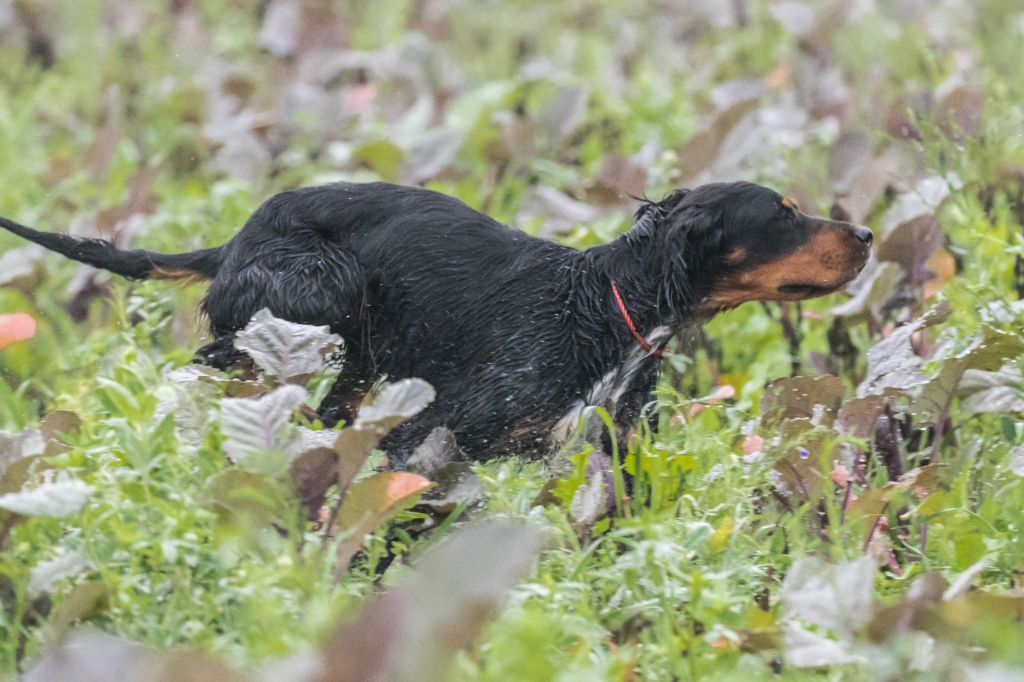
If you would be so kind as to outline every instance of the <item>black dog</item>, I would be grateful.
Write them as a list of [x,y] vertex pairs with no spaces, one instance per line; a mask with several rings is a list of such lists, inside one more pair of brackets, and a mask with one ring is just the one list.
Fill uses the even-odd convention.
[[480,460],[500,453],[537,451],[567,437],[586,405],[604,405],[613,415],[621,433],[627,433],[654,389],[660,355],[670,337],[683,326],[751,300],[799,300],[832,292],[851,280],[865,265],[873,233],[865,228],[803,215],[793,202],[762,186],[740,182],[707,185],[640,206],[633,229],[614,242],[582,252],[511,229],[447,196],[422,189],[380,184],[339,184],[284,192],[266,201],[233,239],[220,247],[175,255],[120,249],[106,241],[42,233],[0,217],[0,227],[69,257],[130,278],[212,279],[203,307],[216,341],[199,352],[212,364],[227,366],[238,358],[231,339],[261,307],[294,322],[328,326],[346,340],[346,369],[319,410],[325,421],[351,420],[362,397],[377,377],[421,377],[436,387],[437,399],[428,409],[391,433],[382,445],[398,467],[436,426],[453,430],[463,451]]

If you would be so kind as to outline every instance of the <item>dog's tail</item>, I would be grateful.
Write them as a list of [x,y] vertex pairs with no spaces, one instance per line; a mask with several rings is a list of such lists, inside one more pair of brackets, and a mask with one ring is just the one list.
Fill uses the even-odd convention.
[[221,264],[221,247],[200,250],[179,254],[163,254],[139,249],[121,250],[108,240],[75,237],[65,234],[41,232],[0,216],[0,227],[30,241],[77,261],[132,279],[160,279],[198,281],[214,278]]

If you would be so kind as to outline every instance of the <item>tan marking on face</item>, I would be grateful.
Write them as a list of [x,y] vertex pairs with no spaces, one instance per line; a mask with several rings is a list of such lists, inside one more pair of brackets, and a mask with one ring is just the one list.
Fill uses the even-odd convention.
[[856,240],[842,229],[818,229],[803,246],[780,258],[728,276],[715,285],[704,304],[706,311],[713,312],[728,309],[753,300],[772,301],[800,300],[829,292],[784,292],[779,289],[787,285],[813,285],[832,292],[854,278],[865,261],[867,252],[856,247]]
[[782,205],[786,207],[786,208],[790,208],[795,210],[799,210],[799,206],[797,202],[793,199],[789,197],[784,197],[781,201]]
[[727,255],[726,260],[729,264],[736,265],[743,262],[747,257],[747,250],[742,247],[738,247]]

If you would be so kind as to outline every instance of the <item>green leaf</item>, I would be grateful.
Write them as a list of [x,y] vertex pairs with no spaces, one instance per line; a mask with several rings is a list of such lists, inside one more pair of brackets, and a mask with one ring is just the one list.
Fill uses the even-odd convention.
[[962,571],[967,569],[974,564],[979,561],[986,551],[984,540],[978,531],[972,532],[958,535],[955,540],[955,559],[954,564],[957,569]]
[[382,180],[393,182],[398,180],[399,171],[403,161],[403,151],[395,144],[385,139],[381,139],[366,143],[357,148],[353,155],[355,159],[364,163],[378,174]]

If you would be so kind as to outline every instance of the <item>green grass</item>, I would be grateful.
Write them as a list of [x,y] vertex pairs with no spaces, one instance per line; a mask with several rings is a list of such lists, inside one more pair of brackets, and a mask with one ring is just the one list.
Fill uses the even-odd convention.
[[[599,210],[556,237],[579,248],[609,240],[629,226],[630,200],[603,203],[601,168],[609,159],[632,158],[651,198],[693,180],[679,169],[696,153],[687,145],[715,121],[715,88],[735,79],[764,79],[755,110],[769,122],[734,134],[725,147],[768,136],[719,171],[772,184],[814,212],[828,212],[836,193],[829,155],[841,133],[864,133],[870,157],[892,156],[891,182],[865,208],[866,221],[879,235],[888,208],[927,176],[958,177],[936,215],[945,249],[957,259],[957,273],[929,300],[918,284],[876,304],[876,314],[832,321],[842,295],[783,309],[749,304],[709,323],[704,341],[677,347],[659,388],[660,431],[641,435],[624,459],[639,488],[614,517],[581,521],[571,502],[584,480],[581,456],[527,462],[515,457],[474,467],[486,493],[478,516],[522,520],[543,533],[545,549],[471,648],[456,657],[452,679],[947,679],[967,666],[1024,666],[1019,614],[1024,577],[1024,424],[1021,406],[968,415],[960,395],[937,415],[911,389],[891,406],[904,428],[897,445],[905,470],[930,464],[934,480],[892,487],[876,436],[761,413],[767,383],[790,374],[794,353],[802,374],[820,376],[845,335],[853,349],[836,366],[848,404],[865,375],[868,349],[942,299],[953,314],[914,340],[931,354],[922,371],[942,372],[986,325],[1020,339],[1024,214],[1024,83],[1024,15],[1012,0],[950,3],[910,15],[896,1],[834,17],[803,38],[796,20],[776,21],[767,1],[744,2],[747,22],[704,20],[695,3],[660,3],[658,12],[631,2],[308,3],[312,18],[299,45],[322,43],[365,66],[313,78],[330,63],[327,53],[273,54],[261,41],[258,3],[203,1],[191,14],[173,15],[162,2],[119,3],[33,3],[29,9],[57,55],[49,69],[26,57],[25,24],[0,25],[0,213],[46,230],[112,228],[110,215],[123,207],[145,168],[157,167],[139,222],[118,224],[136,247],[178,252],[227,240],[265,197],[281,189],[335,178],[404,180],[440,158],[422,182],[534,233],[545,234],[559,208],[539,203],[534,188],[546,187]],[[166,371],[186,364],[206,333],[195,312],[203,291],[156,282],[130,284],[96,274],[97,291],[81,293],[79,266],[49,255],[0,288],[0,313],[27,312],[39,322],[36,338],[0,350],[0,427],[12,433],[37,426],[50,411],[70,410],[82,420],[65,451],[37,461],[24,489],[52,480],[86,482],[93,492],[81,510],[62,518],[0,516],[0,672],[23,670],[78,622],[163,649],[188,645],[247,671],[319,645],[379,587],[403,583],[429,542],[380,527],[340,582],[319,550],[323,532],[301,522],[287,534],[235,520],[207,500],[209,479],[229,468],[214,416],[205,434],[185,434],[157,407],[179,395]],[[866,553],[882,563],[872,577],[876,602],[870,625],[850,620],[815,626],[779,594],[790,568],[811,556],[842,566]],[[799,668],[782,640],[796,623],[866,662]],[[942,97],[959,83],[984,104],[979,125],[964,132],[943,124]],[[971,592],[946,602],[913,596],[931,575],[950,583],[980,561]],[[78,569],[33,593],[31,569],[64,554],[84,557]],[[1020,348],[971,365],[988,370],[1024,365]],[[445,158],[429,142],[442,128],[460,141],[456,152]],[[360,97],[363,78],[373,84],[373,103],[361,113],[343,115]],[[856,470],[850,495],[830,478],[839,463]],[[777,493],[789,467],[812,492]],[[692,409],[722,383],[734,387],[736,397]],[[751,433],[764,438],[763,457],[744,457],[744,441]],[[912,661],[933,637],[935,656],[921,666]],[[199,399],[199,414],[217,410],[218,394]],[[381,577],[375,568],[390,551],[401,555]],[[249,160],[231,166],[225,150],[233,145]],[[555,497],[539,505],[538,494],[553,479]],[[799,343],[789,341],[780,317],[792,320]],[[0,234],[0,249],[25,246]],[[407,511],[399,519],[414,526],[422,517]],[[815,16],[826,17],[829,3],[814,3]],[[901,139],[897,118],[916,132]],[[813,395],[795,405],[810,414]],[[899,628],[884,613],[907,616]],[[920,239],[896,255],[910,258]],[[975,104],[953,107],[969,118]]]

